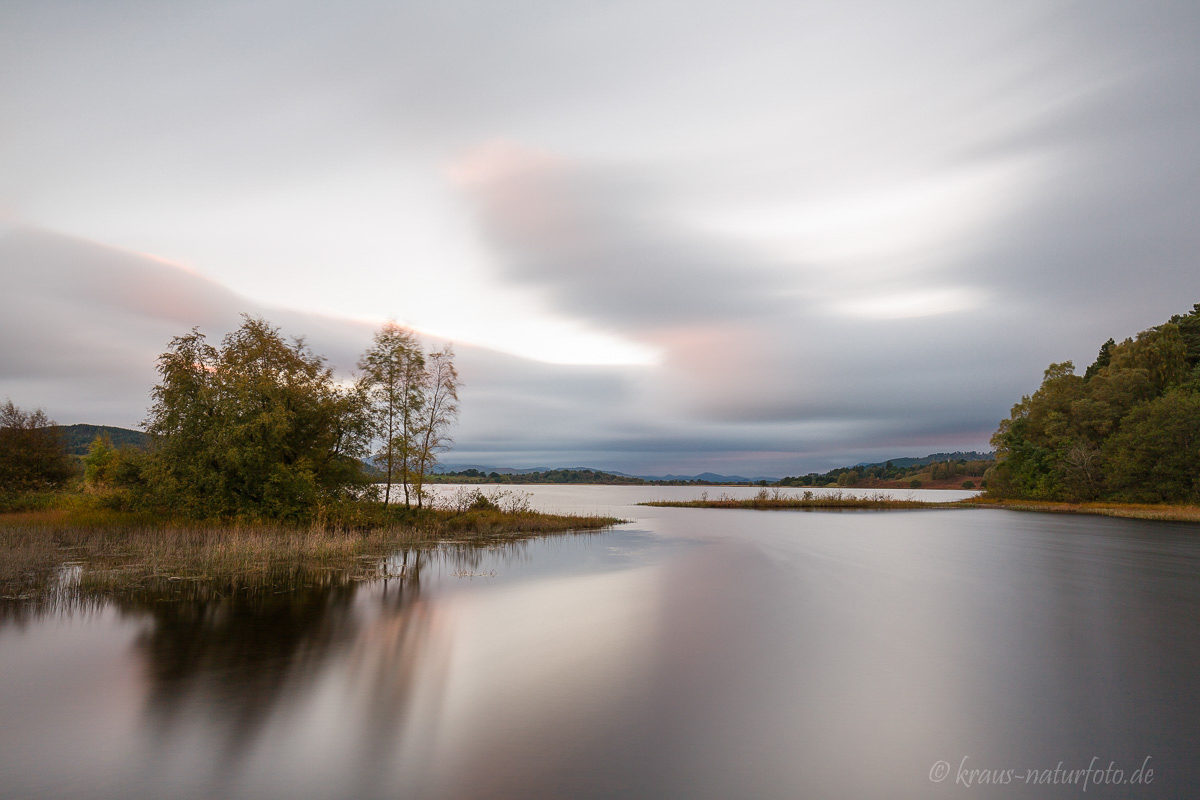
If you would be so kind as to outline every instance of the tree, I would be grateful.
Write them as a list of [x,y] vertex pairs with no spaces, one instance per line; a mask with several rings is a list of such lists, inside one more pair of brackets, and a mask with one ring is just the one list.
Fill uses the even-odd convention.
[[422,383],[423,407],[420,424],[414,476],[418,508],[422,505],[424,476],[431,471],[437,460],[437,454],[448,449],[453,444],[447,430],[456,418],[459,380],[453,360],[454,354],[451,345],[446,345],[443,349],[428,356]]
[[359,360],[358,368],[363,374],[359,383],[367,401],[371,436],[375,444],[374,454],[377,464],[385,473],[384,505],[389,505],[394,480],[398,477],[403,487],[406,507],[410,506],[410,479],[419,470],[416,463],[424,403],[425,361],[419,341],[413,331],[388,321],[374,336],[373,344]]
[[1086,369],[1084,379],[1089,380],[1104,367],[1108,366],[1111,361],[1112,352],[1116,345],[1115,341],[1110,337],[1101,347],[1098,353],[1097,359]]
[[1186,379],[1190,370],[1187,359],[1187,346],[1177,325],[1166,323],[1138,334],[1135,340],[1127,340],[1113,350],[1109,369],[1146,369],[1154,393],[1160,393],[1170,386]]
[[21,492],[58,487],[71,478],[75,470],[71,458],[66,452],[60,432],[40,408],[28,413],[17,407],[8,399],[0,408],[0,491]]
[[301,338],[286,342],[265,320],[246,316],[241,326],[223,339],[221,349],[212,347],[198,330],[174,339],[157,363],[161,381],[151,392],[154,400],[144,424],[155,445],[142,474],[153,504],[196,517],[242,515],[288,518],[300,517],[320,503],[345,497],[363,480],[359,456],[364,452],[365,428],[362,400],[356,391],[339,388],[323,358],[311,352]]
[[88,455],[83,458],[84,474],[84,481],[87,486],[93,488],[105,487],[111,484],[118,464],[118,452],[112,441],[111,437],[106,433],[101,433],[94,438],[89,447]]
[[1075,376],[1070,362],[1049,365],[1040,389],[1013,407],[1010,418],[1002,421],[992,440],[997,450],[997,466],[989,472],[988,493],[998,496],[1048,500],[1092,500],[1106,497],[1160,502],[1196,498],[1200,454],[1197,450],[1200,385],[1200,308],[1198,304],[1190,314],[1176,317],[1117,344],[1109,338],[1083,378]]
[[1200,396],[1191,392],[1177,390],[1137,407],[1122,421],[1120,429],[1107,444],[1109,480],[1120,498],[1137,502],[1194,502],[1200,499]]

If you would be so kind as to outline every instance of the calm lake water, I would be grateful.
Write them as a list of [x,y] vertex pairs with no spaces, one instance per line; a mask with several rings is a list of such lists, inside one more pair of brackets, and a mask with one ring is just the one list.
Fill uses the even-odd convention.
[[700,494],[686,487],[529,487],[541,509],[615,514],[634,521],[608,532],[541,539],[502,549],[408,556],[409,578],[376,583],[318,580],[301,592],[245,598],[150,599],[24,614],[9,607],[0,621],[0,798],[831,798],[1200,798],[1200,526],[987,510],[880,512],[787,512],[642,508],[634,501]]

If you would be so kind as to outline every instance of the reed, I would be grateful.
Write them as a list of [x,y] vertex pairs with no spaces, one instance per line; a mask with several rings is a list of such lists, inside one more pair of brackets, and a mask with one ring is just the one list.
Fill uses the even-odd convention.
[[529,511],[423,509],[396,521],[348,524],[342,519],[319,519],[302,525],[248,521],[212,522],[156,519],[152,516],[92,508],[0,514],[0,598],[15,600],[36,599],[61,588],[65,579],[82,590],[105,593],[133,590],[167,581],[199,581],[238,585],[263,582],[266,577],[286,588],[289,576],[324,571],[348,571],[364,580],[387,570],[386,557],[400,551],[435,547],[448,543],[473,546],[515,541],[549,534],[602,529],[621,521],[609,517],[547,514]]
[[1077,502],[1014,500],[1001,500],[978,497],[963,502],[969,505],[980,507],[1002,508],[1012,510],[1051,513],[1084,514],[1122,518],[1182,522],[1200,522],[1200,506],[1172,504],[1145,504],[1106,502]]
[[705,496],[701,499],[688,501],[653,501],[643,503],[639,505],[662,507],[736,509],[773,510],[843,510],[855,509],[878,510],[943,509],[964,507],[959,503],[921,501],[909,498],[896,498],[889,495],[860,495],[838,492],[819,495],[808,490],[799,496],[781,492],[777,489],[769,492],[765,489],[750,498],[736,498],[723,494],[715,499],[710,499]]

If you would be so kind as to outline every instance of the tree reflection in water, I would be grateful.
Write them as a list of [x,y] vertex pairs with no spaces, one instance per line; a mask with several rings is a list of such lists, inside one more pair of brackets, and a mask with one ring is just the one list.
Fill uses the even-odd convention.
[[211,792],[236,780],[241,763],[253,754],[265,728],[290,717],[320,681],[332,675],[344,689],[341,712],[354,720],[354,779],[370,786],[388,781],[403,746],[418,685],[423,702],[437,704],[449,654],[449,636],[438,635],[438,606],[422,596],[422,576],[432,568],[446,574],[473,574],[487,558],[523,558],[525,542],[485,548],[452,547],[396,552],[374,573],[392,576],[368,582],[347,572],[291,570],[242,585],[164,581],[135,592],[107,597],[62,591],[43,604],[5,604],[0,624],[24,626],[48,615],[93,614],[108,608],[147,624],[134,640],[136,659],[142,666],[143,732],[152,762],[167,763],[183,742],[202,734],[206,747],[186,754],[194,778],[207,772]]

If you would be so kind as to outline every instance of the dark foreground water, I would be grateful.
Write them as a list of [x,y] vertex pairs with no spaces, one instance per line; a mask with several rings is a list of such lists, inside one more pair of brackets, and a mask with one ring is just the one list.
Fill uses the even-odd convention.
[[636,508],[624,503],[666,494],[656,489],[546,487],[535,490],[540,507],[616,511],[637,521],[610,532],[539,540],[510,549],[426,555],[405,579],[372,584],[327,579],[297,593],[242,598],[200,597],[184,602],[158,599],[6,615],[0,622],[0,798],[432,798],[643,797],[718,798],[1200,798],[1200,527],[989,510],[888,512],[773,512]]

